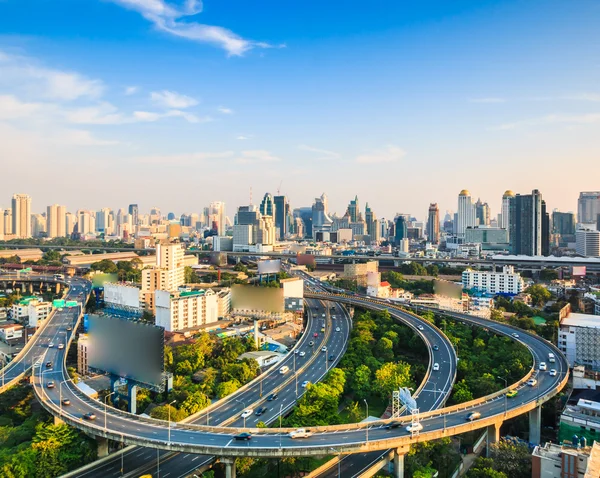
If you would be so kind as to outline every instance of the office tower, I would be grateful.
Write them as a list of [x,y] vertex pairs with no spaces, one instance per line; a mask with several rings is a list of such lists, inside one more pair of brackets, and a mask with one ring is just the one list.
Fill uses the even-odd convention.
[[365,213],[366,233],[370,236],[371,242],[378,242],[381,236],[380,233],[380,226],[375,214],[366,202],[365,209]]
[[533,190],[532,194],[526,195],[516,194],[510,201],[509,240],[513,254],[527,255],[531,256],[542,255],[549,252],[549,216],[546,210],[546,205],[542,198],[541,193],[537,190]]
[[66,206],[55,204],[47,207],[47,212],[46,216],[47,224],[47,237],[51,238],[62,237],[66,237],[67,234],[66,229]]
[[408,215],[399,214],[395,220],[395,228],[394,241],[396,245],[400,245],[401,241],[408,238]]
[[501,208],[501,212],[499,216],[499,227],[503,229],[509,229],[510,215],[510,203],[511,199],[515,197],[515,193],[510,190],[506,190],[502,197]]
[[132,217],[132,223],[134,230],[137,228],[139,220],[139,208],[137,204],[130,204],[128,210],[129,213]]
[[600,257],[600,232],[595,230],[587,229],[579,229],[576,233],[576,253],[586,257]]
[[440,227],[439,208],[437,203],[431,203],[429,207],[427,227],[427,237],[430,242],[435,244],[439,243],[440,233]]
[[256,241],[257,244],[268,245],[274,245],[276,240],[276,232],[275,223],[273,217],[268,215],[265,215],[260,218]]
[[359,210],[359,203],[358,198],[359,197],[355,196],[355,199],[350,201],[349,205],[347,210],[350,217],[350,222],[357,222],[358,218]]
[[574,213],[569,212],[565,213],[554,210],[552,213],[552,233],[557,241],[559,246],[564,247],[566,246],[568,242],[574,242],[575,234],[575,226],[576,226]]
[[31,219],[31,233],[33,237],[37,238],[46,236],[47,228],[47,222],[46,217],[40,214],[32,214]]
[[24,194],[15,194],[12,199],[12,233],[18,238],[27,238],[31,237],[31,196]]
[[456,214],[455,233],[457,237],[464,238],[467,227],[474,227],[476,224],[476,210],[469,191],[467,190],[462,190],[459,195],[458,200],[458,210]]
[[4,224],[4,234],[7,235],[12,235],[13,233],[12,208],[7,208],[9,209],[4,210],[4,214],[3,218]]
[[327,197],[324,192],[321,197],[315,198],[315,202],[312,207],[312,233],[319,229],[323,228],[325,226],[330,227],[333,221],[328,214],[328,202]]
[[263,216],[268,216],[275,217],[275,208],[273,196],[270,193],[266,193],[261,203],[259,208],[260,212]]
[[598,214],[600,214],[600,191],[595,191],[593,192],[581,192],[578,201],[578,223],[589,224],[596,224]]
[[171,221],[175,219],[175,214],[173,212],[169,212],[167,216],[167,220]]
[[302,218],[300,217],[293,217],[294,226],[294,230],[293,233],[296,237],[301,238],[305,237],[306,235],[306,227],[304,222]]
[[112,233],[111,214],[111,208],[102,208],[101,210],[96,212],[96,231],[100,233],[108,234]]
[[490,209],[488,203],[482,203],[479,198],[475,205],[476,209],[476,225],[489,226],[491,221],[491,214]]
[[289,202],[286,196],[281,195],[274,197],[275,221],[275,226],[279,233],[279,240],[284,240],[287,235],[291,233],[292,219],[290,212],[290,207]]
[[211,202],[209,206],[209,219],[211,227],[214,223],[216,225],[216,229],[217,235],[224,236],[226,231],[225,222],[225,203],[218,201],[216,202]]

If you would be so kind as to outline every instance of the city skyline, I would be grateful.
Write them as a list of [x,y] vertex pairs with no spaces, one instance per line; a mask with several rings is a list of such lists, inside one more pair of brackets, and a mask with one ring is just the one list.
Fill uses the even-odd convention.
[[[441,214],[455,207],[455,195],[464,187],[488,202],[496,215],[504,190],[543,192],[550,210],[575,211],[578,191],[597,190],[599,101],[596,38],[600,8],[596,2],[578,2],[577,8],[557,1],[542,6],[511,1],[427,5],[374,5],[368,9],[338,8],[335,2],[295,5],[204,2],[92,1],[85,3],[69,0],[59,6],[42,3],[32,10],[17,2],[0,2],[0,71],[0,157],[13,159],[3,162],[3,173],[12,178],[12,188],[35,196],[37,205],[57,203],[96,209],[104,206],[109,195],[111,206],[136,202],[148,210],[160,190],[161,209],[179,211],[195,210],[193,204],[219,199],[231,205],[248,204],[249,189],[275,192],[279,184],[294,206],[311,205],[314,196],[327,191],[331,209],[342,214],[348,200],[358,193],[381,218],[406,210],[423,219],[430,203],[438,202]],[[578,171],[589,171],[569,182],[567,166],[576,162]],[[303,23],[308,11],[319,11]]]

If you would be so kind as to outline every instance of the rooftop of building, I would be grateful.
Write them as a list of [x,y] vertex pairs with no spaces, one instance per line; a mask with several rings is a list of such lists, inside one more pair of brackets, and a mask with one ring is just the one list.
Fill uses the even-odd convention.
[[281,354],[271,351],[250,351],[252,352],[247,352],[242,354],[237,358],[240,359],[249,359],[268,358],[278,356],[282,355]]
[[560,324],[562,326],[584,327],[591,328],[600,328],[600,316],[590,314],[576,313],[571,313],[565,318],[561,319]]
[[594,446],[576,447],[566,444],[557,444],[548,442],[543,445],[536,446],[532,455],[552,459],[558,459],[561,455],[565,454],[577,456],[578,455],[584,455],[588,457],[592,456],[593,448],[597,447],[598,443],[594,443]]
[[4,324],[0,325],[0,329],[15,329],[20,330],[18,329],[23,329],[23,326],[19,324],[13,323],[6,323],[8,324]]

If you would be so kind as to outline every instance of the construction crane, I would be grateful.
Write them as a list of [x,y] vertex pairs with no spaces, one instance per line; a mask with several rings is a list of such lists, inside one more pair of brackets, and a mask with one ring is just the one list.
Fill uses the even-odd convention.
[[279,185],[277,189],[277,193],[278,197],[280,195],[280,191],[282,183],[283,180],[281,180]]

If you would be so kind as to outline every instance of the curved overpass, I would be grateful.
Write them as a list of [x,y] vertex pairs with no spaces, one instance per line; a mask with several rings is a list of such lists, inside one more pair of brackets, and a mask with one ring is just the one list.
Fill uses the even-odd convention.
[[[486,397],[458,405],[420,414],[420,419],[423,429],[419,434],[412,435],[403,428],[385,429],[386,420],[368,423],[322,427],[311,427],[314,433],[311,438],[304,440],[294,440],[287,436],[289,429],[249,429],[254,435],[251,441],[234,441],[234,434],[242,430],[238,428],[212,427],[177,423],[170,426],[159,420],[147,419],[113,410],[106,428],[101,419],[92,423],[83,421],[80,415],[63,411],[61,419],[92,434],[156,448],[229,457],[243,456],[262,457],[312,456],[328,454],[333,447],[343,454],[402,447],[415,443],[453,435],[485,427],[498,428],[502,421],[533,410],[556,394],[566,383],[568,376],[568,365],[563,355],[552,345],[539,337],[520,331],[520,341],[531,350],[535,365],[530,373],[537,377],[537,385],[533,387],[526,386],[523,382],[528,376],[514,386],[519,387],[519,394],[513,399],[506,399],[505,390]],[[44,388],[39,368],[34,381],[36,393],[44,406],[56,415],[60,414],[57,399]],[[341,296],[322,294],[321,299],[357,305],[387,305],[377,301],[350,296]],[[500,334],[509,336],[516,330],[509,326],[484,319],[468,317],[475,324],[486,327]],[[546,373],[537,374],[537,367],[540,361],[545,361],[549,352],[555,353],[557,376],[553,377]],[[81,396],[69,386],[68,391],[84,407],[96,411],[98,403]],[[481,419],[471,422],[465,420],[466,414],[472,411],[481,412]]]

